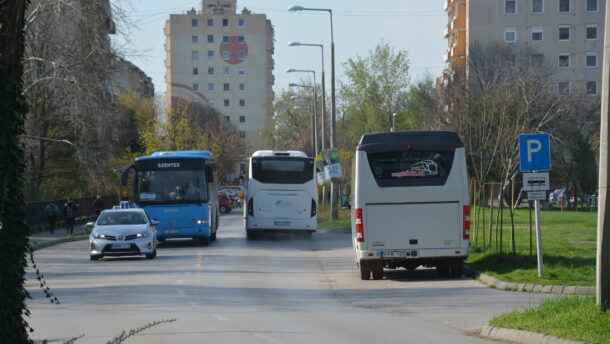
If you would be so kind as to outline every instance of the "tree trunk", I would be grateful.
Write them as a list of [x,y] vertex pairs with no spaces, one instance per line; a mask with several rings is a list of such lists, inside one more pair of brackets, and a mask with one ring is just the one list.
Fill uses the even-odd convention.
[[27,112],[27,107],[22,91],[22,76],[23,72],[22,57],[24,49],[24,36],[23,32],[24,16],[29,0],[0,0],[0,81],[0,124],[0,180],[0,338],[6,343],[30,343],[28,332],[29,325],[24,318],[28,313],[25,300],[29,295],[24,286],[24,278],[26,262],[25,256],[30,232],[26,222],[23,176],[25,172],[24,155],[19,139],[24,130],[24,117]]

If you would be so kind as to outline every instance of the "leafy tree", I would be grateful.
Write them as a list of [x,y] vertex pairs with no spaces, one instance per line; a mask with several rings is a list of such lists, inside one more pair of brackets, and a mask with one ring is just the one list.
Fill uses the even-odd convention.
[[22,59],[24,48],[24,15],[28,4],[28,0],[0,0],[0,77],[2,81],[0,86],[0,155],[0,225],[0,338],[6,343],[30,343],[28,332],[29,326],[25,318],[29,313],[25,303],[28,293],[24,286],[24,278],[26,262],[25,256],[30,230],[26,223],[23,173],[25,172],[24,153],[18,138],[23,132],[25,116],[27,112],[26,100],[23,95],[22,75],[23,71]]
[[395,112],[406,124],[408,115],[405,111],[409,86],[409,63],[407,51],[401,50],[396,51],[386,43],[381,42],[364,58],[359,56],[344,63],[346,81],[340,85],[339,94],[343,110],[342,126],[340,132],[344,134],[344,144],[348,147],[354,147],[364,133],[387,131],[392,127],[392,117]]

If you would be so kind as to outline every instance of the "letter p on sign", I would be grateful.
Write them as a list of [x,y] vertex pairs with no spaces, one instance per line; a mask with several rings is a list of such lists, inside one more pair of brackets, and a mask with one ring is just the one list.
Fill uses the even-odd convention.
[[550,142],[549,135],[545,133],[541,134],[525,134],[519,136],[520,164],[520,168],[521,172],[544,171],[548,171],[551,169],[550,154]]

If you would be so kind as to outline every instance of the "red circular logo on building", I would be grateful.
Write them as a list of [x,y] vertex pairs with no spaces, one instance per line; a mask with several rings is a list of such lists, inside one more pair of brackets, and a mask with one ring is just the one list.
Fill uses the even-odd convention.
[[220,46],[220,50],[221,58],[226,62],[230,64],[238,64],[242,62],[247,58],[248,52],[248,47],[243,36],[228,36],[228,42],[223,42]]

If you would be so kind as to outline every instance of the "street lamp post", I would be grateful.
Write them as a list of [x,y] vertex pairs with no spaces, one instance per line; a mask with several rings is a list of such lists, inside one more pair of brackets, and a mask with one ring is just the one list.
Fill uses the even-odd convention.
[[[315,86],[304,85],[294,83],[290,83],[289,86],[292,87],[313,88],[313,100],[312,105],[313,109],[312,114],[312,145],[314,157],[318,155],[318,151],[317,126],[317,113],[316,109],[317,105],[316,97],[317,95]],[[315,72],[311,71],[299,70],[290,69],[286,72],[299,72],[297,71],[306,72],[314,72],[314,85],[315,85]]]
[[[333,22],[332,11],[331,9],[311,8],[306,8],[295,5],[288,8],[289,12],[302,11],[321,11],[328,12],[330,16],[331,49],[331,108],[332,106],[331,115],[331,148],[336,148],[336,112],[335,89],[335,66],[334,45]],[[331,178],[331,220],[336,220],[338,217],[338,199],[337,186],[335,180]]]
[[324,59],[324,50],[322,44],[314,44],[295,42],[289,42],[288,46],[292,47],[297,46],[316,46],[321,48],[321,73],[322,95],[322,114],[321,137],[321,149],[322,151],[326,149],[326,129],[327,125],[326,106],[325,78]]

